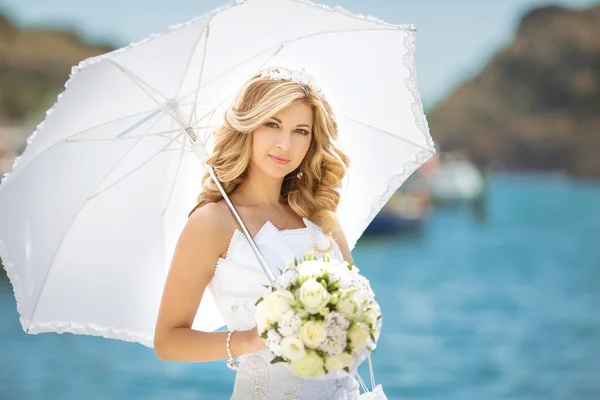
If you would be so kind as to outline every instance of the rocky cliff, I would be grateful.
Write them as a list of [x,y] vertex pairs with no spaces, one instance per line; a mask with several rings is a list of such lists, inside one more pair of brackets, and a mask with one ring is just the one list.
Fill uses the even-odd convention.
[[579,11],[556,7],[547,7],[532,10],[523,17],[512,43],[492,59],[476,77],[459,87],[434,109],[427,114],[431,132],[441,150],[463,149],[478,165],[502,164],[510,169],[531,170],[564,170],[576,176],[600,176],[600,4],[587,10]]
[[39,112],[41,108],[46,108],[56,100],[56,95],[64,89],[64,84],[68,77],[72,66],[77,64],[83,59],[104,53],[112,50],[111,46],[84,43],[75,33],[36,29],[20,30],[5,16],[0,13],[0,123],[15,123],[26,117],[31,113]]

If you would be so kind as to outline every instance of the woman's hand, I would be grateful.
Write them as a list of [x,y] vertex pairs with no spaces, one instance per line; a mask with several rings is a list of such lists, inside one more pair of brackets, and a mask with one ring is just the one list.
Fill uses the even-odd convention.
[[232,341],[235,340],[236,334],[241,344],[240,348],[243,354],[252,353],[266,348],[266,343],[259,335],[256,327],[249,330],[243,331],[238,331],[232,334]]

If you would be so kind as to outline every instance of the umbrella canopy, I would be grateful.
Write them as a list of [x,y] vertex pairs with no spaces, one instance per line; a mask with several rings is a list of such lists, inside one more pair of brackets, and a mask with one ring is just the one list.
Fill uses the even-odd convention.
[[[74,68],[65,90],[28,142],[26,150],[0,185],[0,254],[14,290],[23,329],[29,332],[73,332],[139,342],[151,347],[161,293],[178,236],[196,202],[204,167],[191,143],[203,143],[242,84],[260,69],[274,65],[305,69],[315,77],[335,111],[339,126],[339,144],[352,162],[343,186],[338,214],[351,248],[377,213],[407,177],[435,153],[417,89],[414,53],[414,28],[409,25],[391,25],[371,17],[353,15],[340,8],[331,8],[300,0],[249,0],[236,2],[127,47],[84,61]],[[224,325],[207,290],[193,328],[211,331]]]

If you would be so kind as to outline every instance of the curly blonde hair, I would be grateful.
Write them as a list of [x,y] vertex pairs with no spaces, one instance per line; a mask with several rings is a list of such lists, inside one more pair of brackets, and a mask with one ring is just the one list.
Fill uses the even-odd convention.
[[[246,179],[252,151],[253,137],[251,133],[279,111],[297,102],[302,102],[312,107],[314,120],[313,135],[307,154],[297,169],[285,176],[281,189],[281,203],[289,205],[298,216],[309,219],[320,227],[326,235],[331,236],[335,223],[335,213],[340,200],[339,189],[349,164],[349,159],[333,142],[338,136],[338,126],[332,108],[325,98],[310,87],[294,81],[278,81],[263,77],[258,73],[246,82],[224,115],[224,123],[214,131],[214,151],[207,161],[208,165],[212,166],[225,191],[229,195],[235,192]],[[198,197],[198,203],[190,213],[188,217],[199,207],[223,199],[222,195],[208,173],[202,178],[202,190]],[[303,172],[301,178],[296,177],[299,172]]]

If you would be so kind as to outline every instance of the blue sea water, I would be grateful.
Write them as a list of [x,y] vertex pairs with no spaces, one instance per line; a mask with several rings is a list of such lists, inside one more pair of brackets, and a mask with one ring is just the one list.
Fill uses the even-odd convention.
[[[569,400],[600,399],[600,181],[573,181],[558,175],[493,175],[490,181],[485,220],[474,218],[470,207],[438,208],[419,235],[363,239],[353,252],[356,262],[371,281],[384,313],[384,326],[379,346],[373,356],[376,381],[382,383],[389,399],[520,399]],[[25,336],[20,326],[10,285],[0,285],[0,400],[75,399],[229,399],[234,375],[222,361],[203,364],[160,362],[150,349],[137,344],[86,336],[47,334]]]

